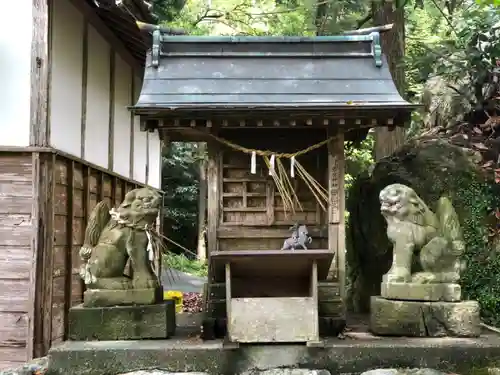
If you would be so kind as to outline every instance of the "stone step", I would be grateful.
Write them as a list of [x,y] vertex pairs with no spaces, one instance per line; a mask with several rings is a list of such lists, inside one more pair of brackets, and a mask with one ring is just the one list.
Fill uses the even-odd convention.
[[318,285],[318,301],[335,299],[340,297],[340,288],[338,282],[319,282]]
[[[281,368],[272,369],[263,371],[251,371],[243,373],[242,375],[331,375],[330,371],[324,370],[301,369]],[[210,375],[205,372],[172,372],[161,370],[139,370],[141,371],[136,371],[124,373],[118,375]]]
[[335,299],[319,301],[318,304],[318,310],[319,316],[332,317],[345,316],[345,308],[340,298]]
[[319,334],[321,338],[336,337],[344,331],[346,324],[346,320],[344,316],[340,317],[323,317],[319,316]]
[[435,368],[445,367],[448,373],[469,374],[480,367],[487,368],[495,358],[500,358],[500,337],[493,335],[484,335],[477,339],[448,339],[413,338],[397,339],[380,337],[368,340],[325,340],[324,348],[312,350],[304,344],[270,345],[242,345],[237,349],[225,349],[222,340],[203,342],[191,338],[163,340],[98,341],[67,341],[51,348],[49,355],[49,374],[102,375],[119,374],[147,369],[167,369],[171,372],[195,372],[213,375],[230,374],[250,374],[254,371],[267,371],[278,368],[328,369],[334,374],[345,373],[360,373],[367,370],[380,368],[381,364],[387,366],[414,368],[422,367]]
[[208,315],[214,318],[219,318],[226,317],[226,300],[224,299],[212,299],[208,301],[207,307],[207,311],[206,311]]

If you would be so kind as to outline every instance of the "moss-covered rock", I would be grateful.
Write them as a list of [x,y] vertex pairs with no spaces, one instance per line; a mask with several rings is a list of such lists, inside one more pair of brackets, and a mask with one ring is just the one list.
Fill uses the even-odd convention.
[[350,213],[347,237],[348,260],[352,285],[350,302],[354,311],[367,312],[369,308],[369,297],[380,293],[381,276],[388,271],[392,260],[392,247],[386,236],[386,224],[380,213],[379,192],[386,186],[393,183],[401,183],[412,187],[434,212],[436,203],[441,196],[446,195],[451,199],[460,219],[467,247],[464,257],[467,263],[467,270],[463,273],[461,281],[465,298],[478,300],[481,305],[483,317],[492,323],[500,322],[500,316],[496,316],[500,308],[500,257],[487,233],[492,224],[491,214],[500,204],[500,190],[498,185],[488,179],[477,165],[481,156],[474,152],[438,139],[420,139],[412,141],[395,154],[378,162],[375,166],[371,176],[360,178],[354,183],[349,193],[347,208]]

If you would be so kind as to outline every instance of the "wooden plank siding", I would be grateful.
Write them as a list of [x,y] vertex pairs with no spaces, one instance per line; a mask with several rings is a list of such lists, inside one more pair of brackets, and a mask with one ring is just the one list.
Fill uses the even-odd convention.
[[[291,235],[289,228],[296,222],[306,225],[314,241],[308,247],[315,249],[328,249],[327,214],[318,203],[305,182],[297,175],[289,180],[293,186],[301,205],[293,213],[285,210],[283,201],[262,157],[256,157],[256,174],[250,174],[250,155],[223,146],[210,143],[208,164],[209,172],[208,177],[212,192],[209,196],[209,213],[218,210],[218,215],[208,215],[209,239],[213,236],[218,240],[209,242],[209,251],[220,250],[278,250],[282,247],[284,240]],[[222,137],[246,147],[260,149],[270,149],[280,153],[303,149],[324,138],[327,133],[310,131],[307,137],[295,137],[280,144],[280,131],[272,132],[261,136],[256,132],[241,136],[237,133],[227,131]],[[328,156],[326,146],[301,156],[298,160],[319,183],[326,187],[328,182],[327,163]],[[289,160],[281,160],[289,176]],[[216,151],[210,149],[218,145]],[[218,195],[213,194],[217,189]]]
[[[298,151],[323,140],[330,135],[338,135],[328,145],[300,156],[297,160],[312,176],[328,190],[329,198],[328,211],[323,210],[308,187],[295,171],[295,177],[290,179],[302,207],[293,212],[285,212],[283,201],[262,158],[257,156],[255,174],[250,173],[250,155],[229,148],[217,143],[208,142],[208,229],[207,233],[209,262],[211,253],[218,251],[245,250],[278,250],[282,247],[284,240],[291,235],[290,226],[297,222],[306,225],[313,241],[308,247],[312,249],[329,249],[336,255],[327,279],[318,284],[318,305],[320,318],[327,320],[341,320],[345,318],[345,308],[343,302],[345,283],[345,249],[343,241],[344,231],[344,142],[343,134],[311,129],[304,133],[291,137],[279,130],[253,131],[249,130],[223,131],[219,129],[222,138],[251,149],[270,150],[277,152],[285,152]],[[218,279],[211,272],[210,283],[207,288],[207,317],[226,320],[224,279]],[[289,160],[282,160],[288,176],[290,165]]]
[[79,276],[80,259],[78,253],[84,238],[84,232],[90,212],[100,200],[104,200],[112,207],[122,203],[125,193],[144,185],[132,180],[121,177],[104,169],[54,150],[41,148],[21,150],[0,150],[0,321],[0,369],[23,363],[31,358],[46,355],[50,346],[67,339],[68,314],[69,308],[82,302],[84,286]]
[[54,238],[51,246],[38,250],[46,254],[46,267],[52,270],[43,274],[43,284],[52,286],[43,288],[43,296],[41,304],[36,310],[40,314],[48,310],[50,319],[38,316],[37,322],[51,326],[43,330],[45,335],[36,339],[43,341],[38,346],[41,352],[34,355],[44,355],[51,345],[67,339],[68,315],[69,308],[82,302],[84,286],[79,276],[80,259],[78,253],[83,243],[86,224],[91,211],[99,201],[106,201],[111,208],[117,205],[123,200],[125,192],[144,185],[132,181],[123,179],[101,169],[97,169],[88,164],[63,155],[53,154],[42,157],[42,164],[47,164],[46,169],[53,171],[53,184],[49,181],[41,182],[49,185],[44,189],[48,194],[53,196],[52,212],[49,205],[45,214],[48,223],[52,222],[52,226],[46,226],[48,237]]
[[0,152],[0,322],[0,368],[13,364],[22,363],[28,359],[27,349],[30,336],[30,304],[34,303],[30,299],[32,286],[30,281],[34,256],[31,244],[33,223],[32,219],[33,197],[32,172],[33,172],[32,157],[30,153],[8,153]]

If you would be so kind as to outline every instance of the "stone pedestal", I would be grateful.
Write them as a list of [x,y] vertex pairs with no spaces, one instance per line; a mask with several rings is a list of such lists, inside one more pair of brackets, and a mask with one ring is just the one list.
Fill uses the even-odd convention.
[[410,283],[382,282],[381,287],[381,297],[388,299],[414,301],[436,301],[459,302],[461,299],[461,288],[459,284],[442,283],[444,284],[434,283],[424,284]]
[[95,289],[89,289],[84,292],[84,299],[83,306],[88,307],[131,305],[148,305],[158,303],[163,301],[163,292],[162,288],[151,288],[149,289],[133,289],[117,290]]
[[175,305],[173,301],[166,301],[162,303],[150,305],[119,306],[109,307],[85,307],[81,305],[71,308],[69,312],[69,340],[126,340],[149,339],[165,339],[174,335],[176,326],[175,309]]
[[423,337],[478,337],[481,331],[480,322],[480,309],[477,301],[448,302],[411,301],[391,300],[379,296],[371,297],[370,331],[375,335],[388,336]]

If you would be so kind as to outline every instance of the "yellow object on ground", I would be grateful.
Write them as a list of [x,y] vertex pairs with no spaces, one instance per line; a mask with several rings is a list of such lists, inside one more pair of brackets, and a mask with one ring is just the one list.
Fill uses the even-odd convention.
[[174,300],[176,308],[176,312],[178,313],[182,313],[183,309],[183,293],[179,291],[168,290],[164,290],[164,300]]

